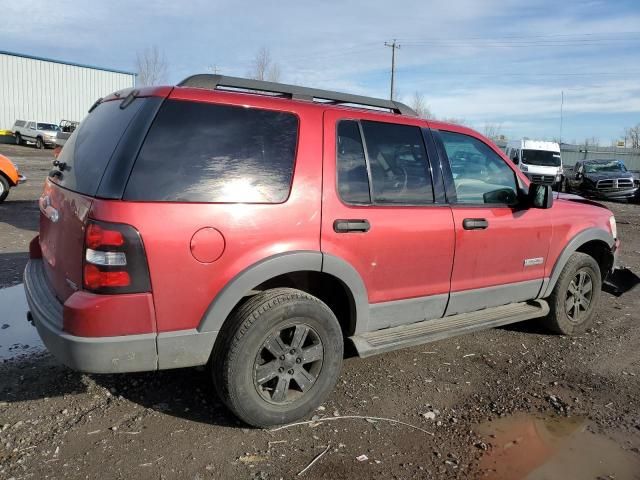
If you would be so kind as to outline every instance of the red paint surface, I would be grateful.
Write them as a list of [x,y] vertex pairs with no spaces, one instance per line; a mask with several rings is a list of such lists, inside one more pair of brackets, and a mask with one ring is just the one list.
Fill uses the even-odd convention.
[[[188,101],[211,102],[293,112],[300,118],[298,149],[290,197],[282,204],[226,204],[135,202],[94,199],[60,188],[47,180],[44,193],[61,213],[61,220],[55,224],[41,214],[40,245],[51,285],[64,303],[64,329],[77,335],[105,336],[196,328],[212,300],[237,274],[269,256],[297,250],[322,251],[344,259],[358,271],[367,287],[369,303],[439,294],[548,276],[561,250],[573,235],[591,226],[608,230],[609,210],[558,200],[551,210],[528,210],[517,212],[510,208],[452,207],[448,205],[416,207],[380,206],[353,207],[343,204],[337,196],[335,165],[335,122],[341,119],[367,119],[438,128],[469,134],[487,142],[481,135],[462,127],[389,114],[261,96],[196,89],[160,87],[144,93]],[[74,290],[82,287],[82,258],[85,221],[89,218],[132,225],[139,231],[147,256],[153,294],[98,295]],[[336,234],[332,222],[338,218],[368,219],[372,227],[368,233]],[[483,231],[463,231],[462,218],[487,218],[490,227]],[[543,266],[523,268],[524,258],[545,257]],[[526,185],[529,181],[490,143]],[[224,240],[214,239],[216,230]]]
[[63,325],[64,330],[73,335],[89,337],[115,336],[147,333],[156,331],[155,326],[153,299],[150,293],[110,295],[102,295],[79,291],[70,296],[64,304]]

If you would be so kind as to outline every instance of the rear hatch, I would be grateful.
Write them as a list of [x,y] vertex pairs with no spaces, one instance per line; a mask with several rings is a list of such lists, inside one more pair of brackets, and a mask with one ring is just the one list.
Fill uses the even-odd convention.
[[130,97],[125,98],[112,96],[108,100],[94,105],[87,116],[67,141],[45,183],[44,191],[39,201],[41,213],[40,218],[40,244],[44,260],[47,277],[59,300],[63,302],[75,291],[82,288],[82,276],[85,227],[94,198],[120,199],[138,149],[162,99],[157,97],[144,98]]

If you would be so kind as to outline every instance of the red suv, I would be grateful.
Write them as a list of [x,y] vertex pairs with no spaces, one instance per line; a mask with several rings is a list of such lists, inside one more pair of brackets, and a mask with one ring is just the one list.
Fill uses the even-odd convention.
[[40,233],[32,242],[24,282],[33,321],[49,350],[68,367],[88,372],[130,372],[208,365],[222,400],[244,421],[257,427],[288,422],[308,414],[327,397],[339,376],[345,339],[350,339],[361,357],[537,317],[555,332],[572,335],[590,326],[604,279],[612,269],[618,243],[614,216],[602,205],[576,197],[554,199],[550,187],[532,184],[491,141],[465,127],[417,118],[412,110],[397,102],[287,85],[211,75],[195,75],[175,87],[151,87],[119,92],[97,102],[66,144],[48,177],[40,203]]

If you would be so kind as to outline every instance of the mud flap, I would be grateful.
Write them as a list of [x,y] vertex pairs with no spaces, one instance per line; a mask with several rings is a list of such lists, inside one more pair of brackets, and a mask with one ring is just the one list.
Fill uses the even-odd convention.
[[603,290],[612,295],[618,297],[634,289],[640,282],[640,278],[627,267],[614,269],[610,275],[608,276],[603,285]]

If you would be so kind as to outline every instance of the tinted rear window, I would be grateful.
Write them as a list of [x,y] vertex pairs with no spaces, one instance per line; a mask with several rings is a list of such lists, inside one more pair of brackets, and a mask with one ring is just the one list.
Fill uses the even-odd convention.
[[147,201],[283,203],[289,194],[297,144],[298,118],[290,113],[184,101],[167,100],[161,108],[148,134],[134,167],[123,199]]
[[57,183],[66,188],[91,196],[95,195],[104,172],[124,132],[142,105],[143,99],[138,99],[124,109],[120,109],[121,101],[109,101],[100,104],[86,117],[66,142],[58,160],[67,163],[62,177],[53,180]]

